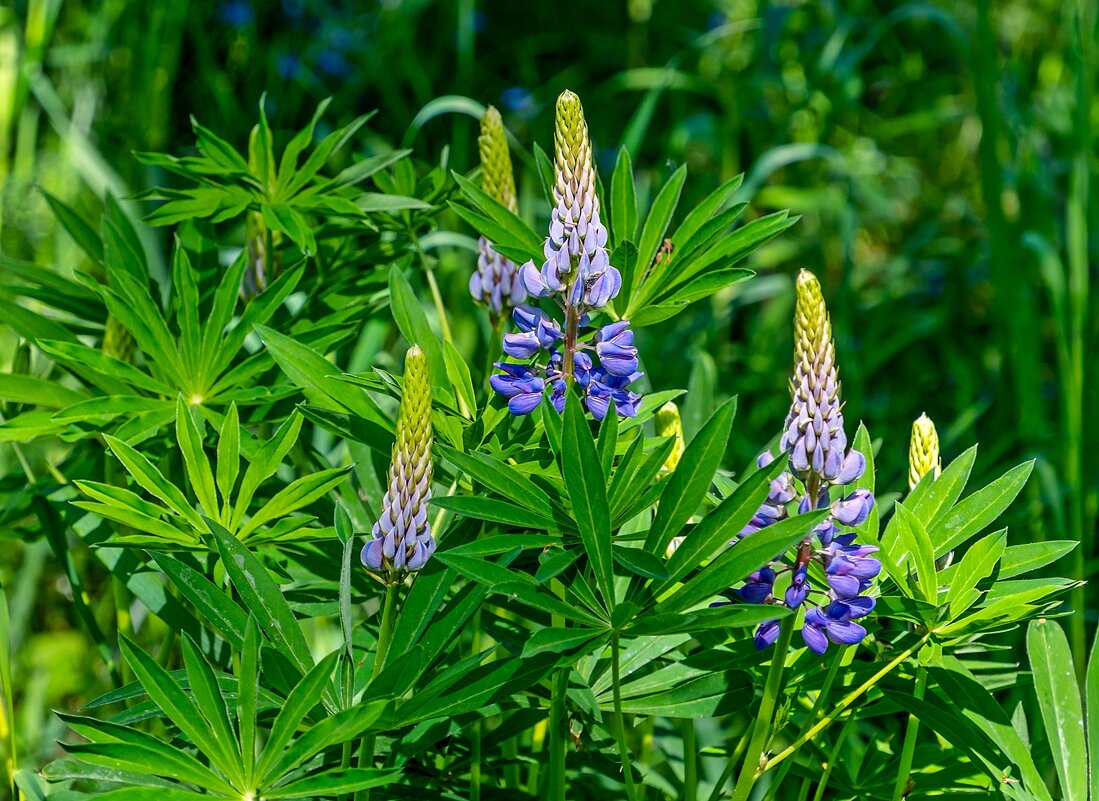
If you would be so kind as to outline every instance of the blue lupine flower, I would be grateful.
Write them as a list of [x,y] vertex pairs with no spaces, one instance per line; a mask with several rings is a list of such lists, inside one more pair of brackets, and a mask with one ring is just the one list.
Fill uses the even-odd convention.
[[874,608],[875,602],[872,597],[861,597],[848,600],[836,600],[824,607],[807,610],[802,631],[802,637],[807,647],[819,654],[824,654],[829,640],[838,645],[853,645],[859,643],[866,637],[867,631],[863,626],[852,621],[868,614]]
[[506,375],[495,375],[490,378],[490,386],[498,393],[508,399],[509,412],[518,416],[532,412],[540,403],[545,386],[545,380],[533,372],[529,366],[504,363],[495,363],[496,367],[504,371]]
[[[878,546],[855,544],[856,534],[842,530],[864,524],[875,504],[871,491],[859,487],[833,500],[833,495],[860,479],[866,469],[866,456],[847,447],[829,317],[816,279],[804,269],[798,277],[795,319],[795,371],[791,386],[793,398],[779,445],[790,454],[789,470],[771,482],[768,498],[738,535],[740,539],[790,515],[790,507],[796,507],[796,515],[828,508],[829,516],[811,530],[797,547],[791,566],[778,560],[750,575],[740,593],[746,602],[781,604],[796,610],[817,594],[825,598],[805,611],[801,634],[808,648],[823,654],[829,641],[839,644],[858,644],[866,635],[865,627],[851,621],[867,614],[875,607],[873,598],[866,595],[881,570],[881,562],[873,556]],[[778,621],[767,621],[756,630],[756,647],[767,647],[777,639]],[[809,563],[818,562],[824,571],[828,589],[815,589],[808,580]],[[781,602],[772,595],[775,577],[788,571],[792,577]],[[769,451],[757,460],[761,468],[774,461]]]
[[554,206],[540,267],[532,259],[519,268],[518,279],[522,293],[538,298],[554,298],[566,314],[563,326],[544,312],[529,305],[516,305],[512,317],[519,331],[505,335],[502,350],[513,359],[534,360],[544,350],[549,355],[545,366],[496,364],[507,373],[492,380],[492,388],[509,399],[509,409],[516,414],[525,414],[537,407],[540,400],[530,397],[536,386],[549,393],[553,408],[561,412],[569,386],[580,389],[586,408],[598,421],[603,419],[613,404],[618,416],[635,417],[642,397],[627,388],[642,375],[628,321],[616,321],[600,327],[589,340],[589,312],[603,309],[621,290],[622,276],[610,262],[607,250],[608,232],[600,217],[600,202],[595,190],[596,176],[591,157],[591,145],[579,98],[567,91],[558,99],[556,120]]

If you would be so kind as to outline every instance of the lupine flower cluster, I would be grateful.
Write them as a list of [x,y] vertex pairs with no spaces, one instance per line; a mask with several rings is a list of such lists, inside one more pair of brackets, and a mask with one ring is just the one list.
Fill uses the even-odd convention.
[[[873,555],[879,548],[856,543],[856,533],[844,530],[865,522],[875,501],[867,489],[857,489],[845,496],[833,498],[840,488],[857,480],[867,467],[864,455],[847,447],[830,321],[816,277],[803,269],[798,277],[795,325],[795,369],[791,388],[793,397],[780,447],[790,453],[789,470],[772,481],[768,498],[737,538],[744,538],[790,515],[829,508],[831,514],[804,537],[789,564],[778,559],[753,573],[739,592],[747,602],[783,605],[794,610],[811,601],[804,615],[801,633],[807,648],[824,654],[829,641],[842,645],[857,644],[866,636],[866,629],[856,621],[874,609],[874,598],[866,594],[882,565]],[[778,619],[763,623],[754,635],[757,648],[765,648],[777,640],[780,628]],[[826,587],[813,587],[808,568],[815,562],[822,568]],[[789,573],[791,579],[781,598],[775,596],[775,584],[780,575]],[[775,458],[768,451],[758,458],[762,468]]]
[[393,446],[387,491],[384,496],[382,514],[372,529],[372,539],[362,548],[361,559],[366,567],[382,576],[387,584],[400,579],[404,573],[422,569],[436,548],[428,517],[428,502],[431,497],[433,466],[431,457],[432,433],[431,387],[424,353],[418,346],[414,346],[406,353],[404,383],[397,425],[396,440]]
[[915,488],[926,474],[933,473],[933,478],[938,478],[941,472],[941,461],[938,435],[934,423],[926,414],[922,414],[913,424],[910,443],[909,456],[909,484],[910,490]]
[[[934,480],[941,474],[941,459],[938,433],[933,421],[924,413],[913,424],[909,452],[909,487],[912,491],[928,473],[932,474]],[[955,551],[952,550],[935,560],[936,570],[943,570],[952,563]]]
[[[482,235],[478,241],[478,254],[477,268],[470,277],[469,290],[474,299],[486,306],[494,320],[506,316],[511,309],[525,300],[527,293],[520,279],[518,267],[510,260],[495,251],[491,243]],[[495,107],[489,106],[482,118],[478,142],[482,177],[482,190],[514,213],[518,211],[517,197],[509,148],[501,116]]]
[[505,335],[503,351],[514,359],[531,360],[527,363],[498,362],[495,366],[503,372],[490,378],[492,388],[507,399],[510,412],[519,416],[536,409],[546,395],[557,412],[563,411],[567,390],[574,385],[583,393],[585,405],[596,419],[604,419],[612,401],[618,416],[635,416],[641,397],[627,388],[639,378],[637,353],[628,321],[617,321],[598,328],[591,337],[590,313],[604,308],[621,291],[622,277],[610,263],[607,250],[608,230],[602,222],[590,141],[581,103],[575,94],[566,90],[556,101],[554,205],[541,268],[530,260],[520,269],[520,282],[530,297],[553,299],[564,313],[564,324],[531,305],[518,305],[512,315],[519,332]]

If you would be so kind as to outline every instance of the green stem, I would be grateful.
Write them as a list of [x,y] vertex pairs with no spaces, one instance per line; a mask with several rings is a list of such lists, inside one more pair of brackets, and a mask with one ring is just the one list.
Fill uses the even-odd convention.
[[[483,720],[478,718],[473,724],[471,732],[470,796],[470,801],[480,801],[481,795],[481,770],[482,748]],[[475,614],[472,623],[472,639],[471,648],[473,655],[479,654],[481,647],[481,637],[482,615],[480,607]]]
[[726,761],[722,773],[715,784],[707,801],[719,801],[727,783],[731,778],[736,765],[746,748],[751,733],[747,732],[737,740],[736,746],[732,749],[729,757]]
[[[844,661],[844,656],[849,649],[837,649],[835,653],[821,689],[816,698],[809,714],[798,733],[800,737],[816,721],[823,708],[829,696],[840,666]],[[793,765],[793,760],[782,765],[768,789],[768,797],[778,799],[778,789]]]
[[793,615],[782,619],[779,638],[775,646],[762,700],[753,731],[752,737],[744,758],[739,776],[730,801],[746,801],[754,785],[762,762],[764,751],[771,732],[772,719],[781,687],[785,661],[792,637],[794,622]]
[[812,726],[789,746],[773,758],[768,759],[760,768],[761,773],[775,766],[795,753],[798,749],[833,722],[848,708],[865,693],[871,689],[883,678],[925,644],[931,635],[925,633],[919,640],[846,696],[831,713]]
[[684,765],[684,776],[683,797],[685,801],[696,801],[698,792],[698,776],[697,739],[694,719],[689,718],[681,719],[683,757]]
[[[910,713],[900,759],[900,763],[892,798],[899,801],[908,794],[908,786],[919,727],[919,720]],[[926,668],[922,665],[918,665],[916,672],[916,682],[914,692],[914,698],[921,701],[924,697],[928,678]]]
[[[567,756],[566,721],[566,703],[570,668],[561,668],[553,677],[551,688],[551,700],[548,724],[548,747],[549,751],[546,801],[565,801]],[[554,578],[551,582],[551,591],[560,598],[564,598],[564,587],[560,580]],[[553,628],[564,628],[566,623],[562,616],[552,615],[551,624]]]
[[[377,677],[382,670],[388,652],[396,615],[397,600],[400,584],[399,580],[393,580],[387,585],[376,648],[375,658],[371,673],[371,680]],[[376,741],[376,735],[368,734],[361,737],[358,761],[358,768],[372,768]],[[369,801],[369,790],[356,792],[355,801]]]
[[853,719],[849,718],[842,728],[827,758],[827,762],[816,791],[812,801],[821,801],[828,783],[839,752],[850,728],[850,725]]
[[567,741],[565,737],[565,702],[568,686],[568,669],[559,669],[553,679],[550,711],[548,726],[548,745],[549,749],[547,801],[565,801]]
[[617,631],[612,635],[612,681],[614,712],[614,731],[625,781],[627,798],[631,801],[636,801],[637,793],[632,771],[632,765],[626,738],[624,718],[621,697],[620,654],[620,648],[619,635]]

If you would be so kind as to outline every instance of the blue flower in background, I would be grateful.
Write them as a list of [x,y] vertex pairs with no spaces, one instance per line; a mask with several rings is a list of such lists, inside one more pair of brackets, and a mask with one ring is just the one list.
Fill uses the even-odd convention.
[[254,10],[251,4],[245,0],[231,0],[221,5],[218,13],[223,22],[232,27],[237,28],[241,28],[251,24],[254,19]]

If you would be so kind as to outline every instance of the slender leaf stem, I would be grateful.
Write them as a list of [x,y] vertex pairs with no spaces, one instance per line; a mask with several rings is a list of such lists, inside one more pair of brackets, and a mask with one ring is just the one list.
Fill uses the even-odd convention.
[[814,794],[813,801],[821,801],[824,796],[824,792],[827,786],[841,747],[846,738],[852,722],[853,718],[849,718],[841,729],[831,750],[828,755],[826,764],[822,775],[820,781]]
[[631,801],[637,801],[637,790],[633,777],[631,760],[626,736],[624,718],[622,710],[620,664],[620,648],[619,635],[617,631],[613,634],[611,642],[612,650],[612,686],[614,710],[614,731],[622,767],[627,797]]
[[848,708],[863,695],[871,689],[882,679],[924,645],[931,635],[925,633],[919,640],[876,673],[865,682],[846,696],[831,713],[819,721],[799,737],[787,748],[761,765],[759,773],[765,772],[792,755],[802,746],[821,731],[829,726]]
[[731,797],[731,801],[746,801],[759,774],[765,748],[770,735],[773,716],[781,686],[786,657],[792,638],[794,618],[790,615],[782,620],[779,637],[775,645],[762,700],[749,745],[746,752],[739,776]]
[[[822,687],[815,700],[812,708],[799,731],[798,736],[804,733],[817,719],[826,704],[839,669],[850,649],[836,649]],[[793,760],[784,763],[771,783],[768,789],[768,798],[779,799],[778,790],[793,765]]]
[[[549,801],[565,801],[567,741],[566,736],[566,702],[569,678],[569,668],[560,668],[554,675],[551,686],[551,700],[548,723],[548,760],[547,791],[544,797]],[[564,597],[564,588],[560,580],[555,579],[551,581],[551,590],[560,598]],[[565,628],[566,622],[562,616],[553,615],[550,622],[554,628]]]
[[[470,735],[471,760],[470,769],[470,801],[480,801],[481,795],[481,770],[483,719],[477,719],[473,724]],[[479,654],[481,649],[481,639],[482,613],[479,607],[473,618],[472,625],[472,637],[471,650],[474,655]]]
[[[914,753],[919,727],[919,719],[910,713],[901,753],[900,762],[893,794],[894,801],[900,801],[907,793]],[[928,678],[926,668],[922,665],[918,665],[916,673],[916,681],[913,696],[918,700],[922,700],[925,694]]]
[[[376,678],[382,670],[389,649],[396,613],[400,582],[393,580],[387,585],[376,647],[375,657],[370,679]],[[360,741],[358,768],[370,768],[373,763],[376,735],[367,733]],[[356,792],[355,801],[369,801],[369,790]]]

